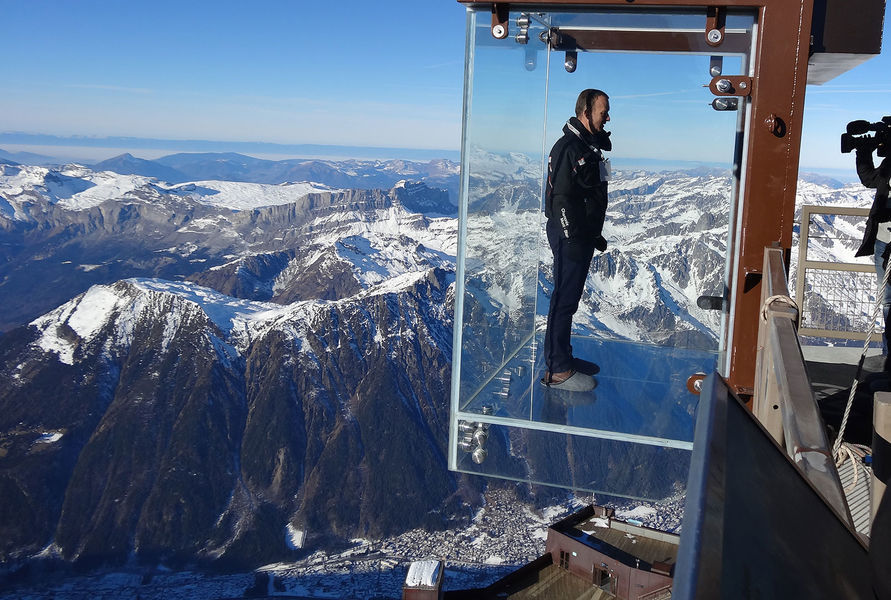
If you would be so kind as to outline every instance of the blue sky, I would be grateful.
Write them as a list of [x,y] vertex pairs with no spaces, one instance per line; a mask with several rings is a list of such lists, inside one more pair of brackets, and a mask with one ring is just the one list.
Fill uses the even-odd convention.
[[459,147],[465,11],[457,2],[374,1],[320,2],[259,0],[255,2],[199,1],[0,0],[0,46],[4,57],[3,92],[0,99],[0,130],[91,136],[121,135],[142,137],[445,148],[455,150]]
[[[198,139],[457,150],[460,142],[466,9],[453,0],[348,0],[321,2],[259,0],[255,2],[199,1],[0,0],[0,48],[4,57],[3,92],[0,96],[0,130],[71,136],[126,136],[171,139]],[[808,89],[801,165],[825,168],[853,168],[853,158],[838,153],[838,138],[848,121],[862,118],[874,121],[891,112],[891,44],[886,30],[883,54],[825,85]],[[647,120],[638,102],[623,101],[629,94],[614,95],[612,124],[616,135],[633,122],[655,128],[666,124]],[[649,91],[658,103],[658,88]]]

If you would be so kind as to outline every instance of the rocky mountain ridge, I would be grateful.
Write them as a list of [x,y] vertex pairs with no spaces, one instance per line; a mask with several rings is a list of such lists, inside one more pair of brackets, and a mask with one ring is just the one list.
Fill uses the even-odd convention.
[[[175,186],[140,176],[122,176],[107,172],[97,173],[75,165],[54,170],[42,167],[0,166],[0,288],[6,308],[0,322],[0,331],[21,325],[62,303],[96,283],[109,283],[129,277],[159,277],[172,280],[194,277],[212,283],[223,276],[211,270],[216,267],[231,271],[247,260],[246,273],[263,261],[292,260],[294,251],[313,256],[312,266],[289,270],[299,284],[318,279],[318,270],[330,265],[342,277],[343,285],[355,290],[348,280],[366,276],[361,265],[345,265],[332,246],[341,238],[353,237],[356,245],[370,251],[374,244],[357,241],[367,232],[395,241],[405,234],[425,246],[431,265],[443,264],[442,250],[454,246],[454,223],[440,216],[453,210],[445,192],[416,182],[400,182],[390,190],[333,190],[312,184],[269,185],[248,183],[205,182]],[[281,279],[276,292],[256,299],[293,299],[311,296],[311,286],[301,285],[298,291]]]
[[445,469],[446,403],[451,338],[447,296],[452,274],[432,269],[403,280],[403,288],[382,285],[348,300],[280,306],[233,299],[192,285],[133,279],[96,287],[0,341],[3,377],[11,383],[0,395],[2,463],[4,560],[39,552],[85,563],[122,560],[133,553],[142,559],[183,560],[264,561],[287,555],[286,527],[304,530],[310,538],[390,535],[406,525],[442,527],[443,500],[457,494],[460,480]]

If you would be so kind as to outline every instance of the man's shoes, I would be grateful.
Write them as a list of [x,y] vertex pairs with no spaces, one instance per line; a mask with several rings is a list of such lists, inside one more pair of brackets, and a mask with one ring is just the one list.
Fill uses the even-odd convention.
[[546,372],[544,377],[539,381],[542,385],[548,388],[576,392],[584,392],[593,390],[596,386],[596,382],[593,378],[578,371],[569,371],[569,375],[561,379],[556,379]]
[[600,367],[595,363],[582,359],[573,357],[573,369],[583,374],[591,376],[595,375],[600,372]]

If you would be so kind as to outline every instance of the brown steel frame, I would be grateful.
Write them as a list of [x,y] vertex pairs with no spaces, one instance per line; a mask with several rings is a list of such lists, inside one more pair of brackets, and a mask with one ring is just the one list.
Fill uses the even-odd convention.
[[[750,89],[749,132],[745,153],[744,190],[739,200],[742,205],[738,257],[731,274],[735,284],[729,293],[735,298],[727,380],[732,389],[743,398],[751,398],[754,388],[764,247],[779,244],[788,262],[791,246],[813,7],[813,0],[602,0],[562,0],[558,2],[519,0],[498,3],[458,0],[462,4],[492,10],[493,22],[507,25],[507,14],[511,7],[532,10],[536,8],[544,11],[575,10],[598,7],[647,8],[708,8],[709,23],[721,28],[720,15],[728,8],[753,10],[757,15],[758,28],[753,59],[754,69],[753,84]],[[735,253],[736,239],[728,241],[728,252]]]

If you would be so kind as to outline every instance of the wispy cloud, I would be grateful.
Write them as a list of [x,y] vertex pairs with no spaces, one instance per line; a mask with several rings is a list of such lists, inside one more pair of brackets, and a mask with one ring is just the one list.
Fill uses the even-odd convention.
[[82,89],[89,89],[127,93],[138,94],[151,94],[155,92],[152,89],[146,88],[137,88],[120,86],[97,84],[69,84],[64,87]]
[[611,95],[610,99],[623,99],[644,98],[649,97],[670,96],[686,94],[692,90],[686,89],[688,90],[674,91],[669,91],[640,94],[616,95]]
[[423,66],[422,68],[427,69],[437,69],[447,67],[451,67],[457,65],[464,65],[463,61],[453,60],[455,61],[450,61],[438,63],[431,64]]
[[877,88],[863,87],[841,88],[833,88],[813,87],[808,89],[807,93],[808,95],[819,94],[887,94],[891,93],[891,88]]

